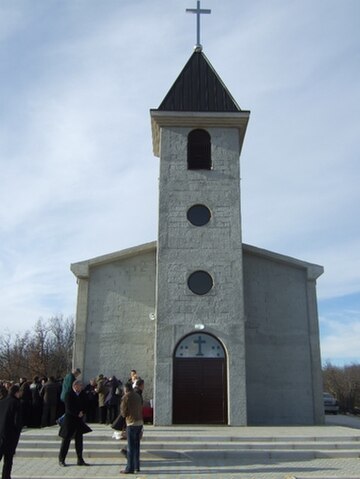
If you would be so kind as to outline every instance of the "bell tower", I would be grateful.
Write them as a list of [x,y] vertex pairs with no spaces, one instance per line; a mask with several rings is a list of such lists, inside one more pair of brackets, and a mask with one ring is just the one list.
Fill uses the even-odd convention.
[[[224,392],[218,403],[223,405],[224,414],[221,423],[233,425],[246,425],[246,410],[245,344],[240,195],[240,172],[239,159],[250,112],[241,110],[202,51],[201,45],[197,45],[195,50],[158,109],[151,110],[154,155],[160,157],[159,200],[159,221],[157,259],[155,358],[154,392],[155,408],[155,425],[170,425],[175,421],[178,385],[174,384],[174,378],[183,378],[181,371],[175,376],[174,372],[175,352],[179,350],[178,346],[187,337],[191,343],[205,341],[203,349],[195,349],[192,358],[202,360],[204,365],[199,369],[201,377],[189,377],[189,391],[194,401],[206,402],[209,395],[208,387],[223,388]],[[207,379],[211,366],[211,348],[206,349],[205,343],[213,341],[222,345],[225,358],[221,386],[209,385]],[[210,411],[209,417],[201,418],[201,423],[213,423]],[[185,418],[184,422],[198,423],[196,417]],[[201,383],[200,391],[194,390],[194,386]],[[187,388],[183,383],[179,389]]]

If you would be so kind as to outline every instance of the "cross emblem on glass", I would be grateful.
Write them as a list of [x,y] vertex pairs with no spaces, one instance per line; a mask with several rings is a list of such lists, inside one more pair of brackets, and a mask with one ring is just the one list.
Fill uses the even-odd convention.
[[206,344],[206,341],[201,338],[201,336],[198,336],[198,339],[193,341],[194,343],[198,345],[198,351],[196,355],[197,356],[204,356],[203,352],[202,351],[202,344]]

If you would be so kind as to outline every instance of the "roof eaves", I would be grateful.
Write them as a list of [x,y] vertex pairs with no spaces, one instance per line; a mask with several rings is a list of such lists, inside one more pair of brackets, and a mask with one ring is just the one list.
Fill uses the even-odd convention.
[[98,266],[110,263],[116,261],[126,259],[141,253],[148,253],[156,250],[157,241],[151,242],[132,247],[96,257],[86,260],[71,264],[70,267],[71,270],[76,277],[81,279],[85,279],[89,277],[89,272],[91,267]]

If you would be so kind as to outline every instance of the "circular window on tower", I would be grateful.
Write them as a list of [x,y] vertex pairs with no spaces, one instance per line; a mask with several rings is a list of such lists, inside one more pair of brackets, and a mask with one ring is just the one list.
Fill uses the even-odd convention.
[[191,206],[187,212],[187,218],[189,222],[196,226],[202,226],[208,223],[211,217],[211,213],[210,210],[204,205],[199,204]]
[[188,279],[188,286],[190,290],[194,293],[198,295],[204,295],[208,293],[212,289],[213,285],[213,280],[211,276],[207,272],[203,271],[196,271],[190,275]]

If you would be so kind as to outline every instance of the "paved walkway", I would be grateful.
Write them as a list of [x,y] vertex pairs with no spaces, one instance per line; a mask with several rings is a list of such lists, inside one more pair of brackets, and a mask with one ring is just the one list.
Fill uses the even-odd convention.
[[320,459],[297,462],[280,462],[252,463],[240,462],[230,458],[221,461],[214,460],[210,457],[205,456],[200,460],[194,461],[185,457],[180,459],[168,457],[148,458],[142,457],[142,472],[134,475],[121,475],[119,471],[125,462],[120,457],[118,462],[107,459],[92,459],[90,467],[78,467],[73,459],[68,462],[69,466],[65,468],[60,468],[56,460],[45,458],[37,459],[15,458],[13,470],[12,479],[35,478],[40,479],[51,479],[63,477],[68,479],[77,478],[95,479],[103,478],[109,479],[123,477],[133,477],[139,479],[151,478],[164,479],[207,479],[211,478],[222,479],[240,478],[245,479],[326,479],[360,479],[360,459]]
[[[244,463],[240,464],[236,461],[228,459],[219,463],[206,456],[202,461],[194,462],[185,458],[181,460],[163,457],[151,460],[147,459],[142,460],[142,473],[131,476],[140,479],[150,478],[167,479],[171,478],[188,479],[203,479],[207,478],[228,479],[234,478],[251,479],[322,479],[326,478],[337,479],[360,479],[360,459],[318,459],[305,462],[290,462]],[[68,461],[69,466],[65,468],[60,468],[54,459],[15,459],[12,479],[25,478],[50,479],[62,477],[66,478],[109,479],[129,476],[120,474],[120,469],[125,463],[121,460],[117,461],[94,459],[89,467],[77,467],[75,461]]]
[[[125,465],[126,460],[121,456],[113,458],[85,458],[90,463],[90,467],[78,467],[73,455],[69,455],[67,462],[68,466],[64,468],[60,467],[55,457],[32,458],[15,456],[12,479],[51,479],[58,478],[75,479],[79,478],[94,479],[108,479],[126,477],[160,479],[230,479],[234,478],[249,479],[360,479],[360,458],[336,458],[300,460],[289,460],[289,456],[281,460],[241,458],[237,457],[235,452],[230,452],[226,455],[217,455],[203,449],[183,452],[173,450],[169,443],[169,449],[165,448],[148,451],[141,454],[141,473],[130,475],[121,475],[120,471]],[[289,437],[304,433],[307,428],[242,428],[241,432],[243,436],[257,434],[259,438],[270,431],[277,437],[285,436]],[[309,434],[319,436],[333,434],[335,430],[339,436],[350,435],[360,436],[360,430],[342,427],[323,426],[321,427],[308,427]],[[49,435],[56,434],[57,429],[48,428],[44,430],[38,430],[39,438],[44,436],[44,432]],[[149,426],[149,434],[164,434],[160,429]],[[222,432],[226,430],[229,435],[233,435],[236,428],[222,428]],[[191,430],[183,428],[182,434],[191,434]],[[74,450],[74,444],[70,445],[70,451]],[[86,439],[84,452],[86,452]],[[177,433],[181,434],[180,428]],[[28,432],[33,434],[34,430]]]

